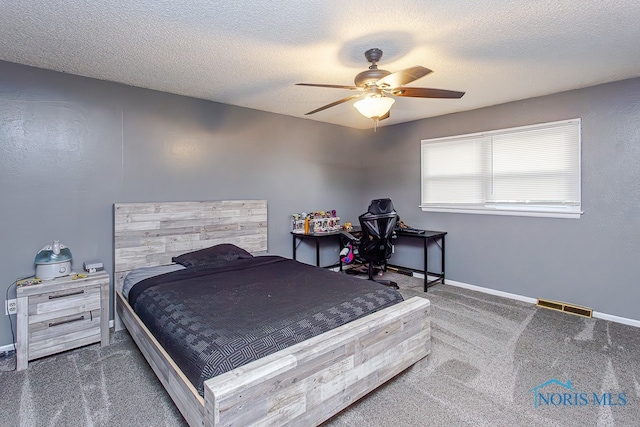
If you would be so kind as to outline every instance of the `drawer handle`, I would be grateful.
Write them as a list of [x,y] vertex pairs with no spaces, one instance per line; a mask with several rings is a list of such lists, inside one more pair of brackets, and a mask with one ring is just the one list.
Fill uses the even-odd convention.
[[80,316],[80,317],[72,319],[61,321],[57,322],[49,323],[49,327],[57,326],[60,325],[74,322],[81,321],[85,319],[85,316]]
[[70,296],[83,294],[85,292],[84,290],[80,290],[80,291],[73,292],[65,294],[55,295],[49,295],[48,297],[49,299],[53,299],[62,298]]

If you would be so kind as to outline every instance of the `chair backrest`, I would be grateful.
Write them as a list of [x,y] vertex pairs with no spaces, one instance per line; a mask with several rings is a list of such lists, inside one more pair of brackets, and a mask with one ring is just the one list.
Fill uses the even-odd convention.
[[384,261],[390,257],[392,253],[392,240],[394,233],[394,229],[398,220],[397,212],[393,211],[388,213],[375,214],[368,212],[359,216],[359,221],[361,226],[362,232],[358,249],[360,258],[367,261],[380,262]]
[[372,214],[380,214],[396,212],[395,211],[392,201],[388,198],[383,199],[376,199],[372,200],[368,208],[368,212]]

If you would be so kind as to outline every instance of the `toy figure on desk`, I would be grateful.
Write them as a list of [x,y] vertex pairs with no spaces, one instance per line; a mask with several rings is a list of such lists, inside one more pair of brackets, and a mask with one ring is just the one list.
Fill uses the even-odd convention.
[[292,214],[292,233],[308,234],[333,233],[340,231],[340,218],[335,210],[328,210],[326,211],[317,211],[296,213]]

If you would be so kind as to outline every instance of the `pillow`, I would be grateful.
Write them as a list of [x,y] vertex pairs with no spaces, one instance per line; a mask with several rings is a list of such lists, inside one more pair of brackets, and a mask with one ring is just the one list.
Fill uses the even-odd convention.
[[237,259],[244,259],[254,257],[248,252],[232,244],[221,244],[196,251],[183,254],[172,258],[173,262],[178,263],[186,267],[221,267],[228,263]]

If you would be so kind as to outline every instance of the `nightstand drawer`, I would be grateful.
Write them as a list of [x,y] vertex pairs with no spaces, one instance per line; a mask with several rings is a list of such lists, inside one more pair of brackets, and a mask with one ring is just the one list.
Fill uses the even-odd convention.
[[29,298],[29,360],[88,344],[100,339],[100,313],[101,303],[99,286],[74,289],[45,293]]
[[100,293],[100,286],[91,287],[53,292],[46,293],[29,298],[29,323],[30,325],[47,321],[55,322],[55,319],[66,317],[94,310],[99,310],[101,306]]
[[41,322],[30,324],[29,329],[29,360],[92,343],[100,340],[100,309],[74,314],[67,316],[59,317]]

